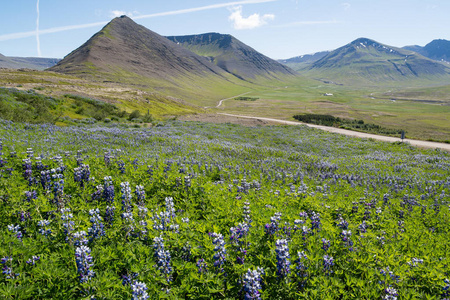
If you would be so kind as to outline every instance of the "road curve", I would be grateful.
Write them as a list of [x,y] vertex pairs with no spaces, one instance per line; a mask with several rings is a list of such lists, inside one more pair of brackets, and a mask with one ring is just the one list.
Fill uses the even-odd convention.
[[217,106],[215,107],[218,108],[222,105],[223,101],[231,99],[245,95],[250,93],[251,92],[247,92],[239,95],[224,99],[220,100]]
[[[283,120],[275,119],[271,118],[257,117],[238,115],[231,114],[225,113],[218,113],[218,114],[235,117],[241,118],[256,119],[277,123],[289,125],[305,125],[309,127],[316,128],[326,131],[345,135],[350,136],[362,138],[371,138],[375,140],[383,141],[388,142],[398,142],[402,140],[399,138],[378,135],[360,132],[354,131],[338,128],[319,125],[309,124],[299,122]],[[448,151],[450,151],[450,144],[418,140],[408,139],[404,139],[403,141],[408,143],[413,146],[425,148],[437,149],[436,148]]]

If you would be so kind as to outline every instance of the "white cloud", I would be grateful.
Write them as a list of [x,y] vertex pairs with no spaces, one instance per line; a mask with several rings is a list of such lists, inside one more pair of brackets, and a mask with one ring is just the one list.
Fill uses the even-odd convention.
[[347,2],[343,3],[341,3],[341,6],[345,7],[344,8],[344,10],[349,10],[351,8],[351,4]]
[[259,14],[255,13],[246,18],[242,14],[242,6],[238,6],[233,8],[230,17],[229,15],[229,20],[233,22],[233,27],[238,30],[245,29],[251,29],[259,27],[267,24],[267,21],[273,20],[276,16],[272,14],[266,14],[262,16]]
[[129,12],[117,10],[113,10],[112,12],[111,10],[110,17],[112,18],[119,17],[123,15],[125,15],[129,17],[133,17],[133,12]]

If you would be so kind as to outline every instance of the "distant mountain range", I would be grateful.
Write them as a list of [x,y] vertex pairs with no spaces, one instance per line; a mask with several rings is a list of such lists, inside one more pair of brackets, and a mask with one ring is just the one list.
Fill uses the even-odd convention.
[[332,51],[321,51],[323,52],[318,52],[311,54],[307,54],[290,58],[291,59],[278,60],[278,62],[282,63],[290,67],[295,70],[301,70],[308,67],[315,62],[329,54]]
[[450,41],[442,39],[434,40],[423,47],[415,45],[413,46],[406,46],[402,48],[404,49],[416,52],[424,56],[434,60],[450,62]]
[[204,34],[181,36],[167,36],[168,39],[199,55],[206,57],[217,66],[229,73],[234,75],[239,78],[245,80],[251,80],[259,77],[270,78],[278,78],[279,74],[290,75],[295,75],[295,72],[288,67],[262,54],[230,35],[217,33],[206,33]]
[[60,61],[60,59],[52,58],[25,57],[8,57],[0,54],[0,68],[6,68],[17,69],[26,68],[39,70],[43,70],[55,65]]
[[285,63],[307,76],[317,78],[335,79],[335,81],[348,82],[352,80],[358,80],[375,82],[386,81],[402,81],[412,79],[421,79],[448,78],[450,75],[450,65],[430,59],[413,51],[394,47],[382,44],[366,38],[360,38],[352,42],[331,52],[320,54],[316,61],[314,56],[309,56],[308,65],[301,61],[300,66],[296,58],[285,60]]

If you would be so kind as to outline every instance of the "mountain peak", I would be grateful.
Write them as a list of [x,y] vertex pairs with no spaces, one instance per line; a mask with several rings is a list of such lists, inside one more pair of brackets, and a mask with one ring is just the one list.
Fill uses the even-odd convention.
[[279,75],[295,75],[294,71],[276,61],[271,59],[255,50],[237,39],[233,36],[229,34],[223,34],[213,32],[201,34],[182,36],[169,36],[168,39],[199,55],[206,57],[212,62],[222,69],[241,79],[255,79],[256,77],[275,78]]

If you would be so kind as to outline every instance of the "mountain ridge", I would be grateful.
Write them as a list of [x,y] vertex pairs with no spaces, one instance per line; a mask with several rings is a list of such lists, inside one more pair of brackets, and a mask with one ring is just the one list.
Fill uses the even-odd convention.
[[295,71],[264,55],[237,39],[233,36],[228,34],[222,34],[214,32],[207,33],[181,36],[167,36],[168,39],[199,55],[206,57],[212,62],[225,71],[243,80],[253,80],[257,77],[271,78],[278,79],[280,75],[296,75]]

